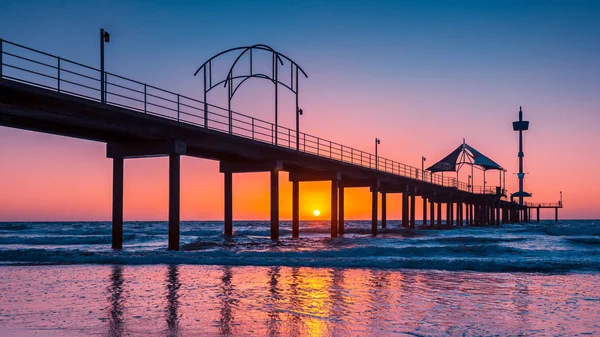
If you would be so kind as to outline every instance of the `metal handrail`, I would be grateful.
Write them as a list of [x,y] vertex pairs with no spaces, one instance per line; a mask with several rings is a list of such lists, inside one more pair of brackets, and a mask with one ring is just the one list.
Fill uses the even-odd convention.
[[[142,113],[149,114],[192,125],[198,126],[244,138],[290,149],[297,149],[301,152],[358,166],[447,187],[453,187],[462,191],[480,194],[496,194],[496,187],[472,187],[451,177],[441,177],[424,170],[315,136],[299,132],[299,144],[296,143],[295,130],[279,125],[275,129],[272,123],[233,111],[231,121],[228,115],[229,109],[211,104],[205,104],[200,100],[182,95],[105,71],[105,82],[106,104],[130,109]],[[59,57],[18,44],[0,39],[0,77],[96,101],[101,101],[101,71],[93,67]],[[97,72],[98,78],[64,67],[64,63],[90,71]],[[57,64],[51,64],[32,58],[38,56],[54,59]],[[65,74],[74,75],[77,79],[64,79]],[[17,53],[23,50],[34,55],[29,56]],[[193,114],[194,110],[203,114]],[[6,48],[15,49],[8,52]],[[36,65],[39,69],[33,70]]]
[[524,205],[530,208],[560,208],[563,206],[561,202],[551,203],[541,203],[525,202]]

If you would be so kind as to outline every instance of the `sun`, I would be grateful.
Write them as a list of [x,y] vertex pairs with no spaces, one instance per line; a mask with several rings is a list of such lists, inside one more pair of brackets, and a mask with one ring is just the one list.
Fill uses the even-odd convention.
[[319,216],[321,214],[320,210],[316,209],[313,211],[313,215],[315,216]]

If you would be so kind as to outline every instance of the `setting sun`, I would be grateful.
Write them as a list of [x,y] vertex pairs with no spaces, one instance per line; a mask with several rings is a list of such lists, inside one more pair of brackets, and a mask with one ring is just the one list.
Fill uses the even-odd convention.
[[321,210],[316,209],[313,211],[313,215],[315,216],[319,216],[321,212],[319,211]]

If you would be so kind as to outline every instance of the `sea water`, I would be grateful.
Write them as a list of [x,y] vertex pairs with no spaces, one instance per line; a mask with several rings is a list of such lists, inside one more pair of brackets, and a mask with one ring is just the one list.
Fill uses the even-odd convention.
[[168,229],[166,222],[125,222],[124,227],[124,250],[111,251],[111,225],[105,222],[35,223],[0,223],[0,324],[2,336],[173,335],[293,336],[412,335],[422,336],[555,335],[600,335],[600,221],[569,221],[506,225],[495,227],[465,227],[448,230],[402,230],[394,220],[374,238],[370,234],[370,221],[347,221],[345,236],[330,239],[328,222],[301,222],[301,239],[291,239],[291,223],[282,222],[280,242],[270,241],[268,221],[234,222],[234,238],[223,237],[223,222],[183,222],[181,226],[182,252],[166,251]]

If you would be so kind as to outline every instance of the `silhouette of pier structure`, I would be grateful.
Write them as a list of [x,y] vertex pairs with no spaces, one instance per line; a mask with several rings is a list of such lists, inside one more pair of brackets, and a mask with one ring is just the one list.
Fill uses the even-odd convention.
[[[113,160],[112,231],[112,248],[121,250],[123,242],[123,184],[125,159],[162,156],[169,157],[169,175],[168,250],[179,250],[180,205],[180,156],[191,156],[219,161],[224,180],[224,235],[233,235],[232,175],[237,173],[266,172],[270,173],[270,235],[273,240],[279,240],[279,172],[286,171],[292,184],[292,238],[300,237],[299,200],[301,182],[326,181],[331,182],[331,238],[344,234],[344,191],[349,188],[369,188],[372,195],[372,235],[378,234],[378,194],[382,203],[381,228],[387,228],[387,194],[398,193],[402,195],[402,227],[415,228],[415,206],[419,196],[423,204],[423,225],[433,227],[475,225],[496,225],[502,223],[526,221],[533,206],[507,201],[503,186],[479,186],[408,165],[315,136],[300,131],[299,117],[302,113],[298,100],[300,79],[308,76],[303,69],[288,57],[265,45],[257,45],[230,49],[216,55],[203,64],[196,73],[202,75],[204,82],[204,99],[195,99],[4,40],[0,40],[0,125],[4,126],[107,143],[107,157]],[[292,129],[279,125],[277,107],[273,123],[235,112],[231,106],[231,99],[241,85],[251,78],[263,79],[274,83],[276,108],[278,87],[286,88],[296,95],[296,128]],[[223,78],[218,79],[212,64],[217,57],[232,53],[237,57]],[[228,107],[224,108],[207,102],[207,93],[221,85],[227,90]],[[253,64],[255,58],[267,56],[272,64],[270,72],[258,71]],[[239,73],[242,63],[246,64],[245,72]]]

